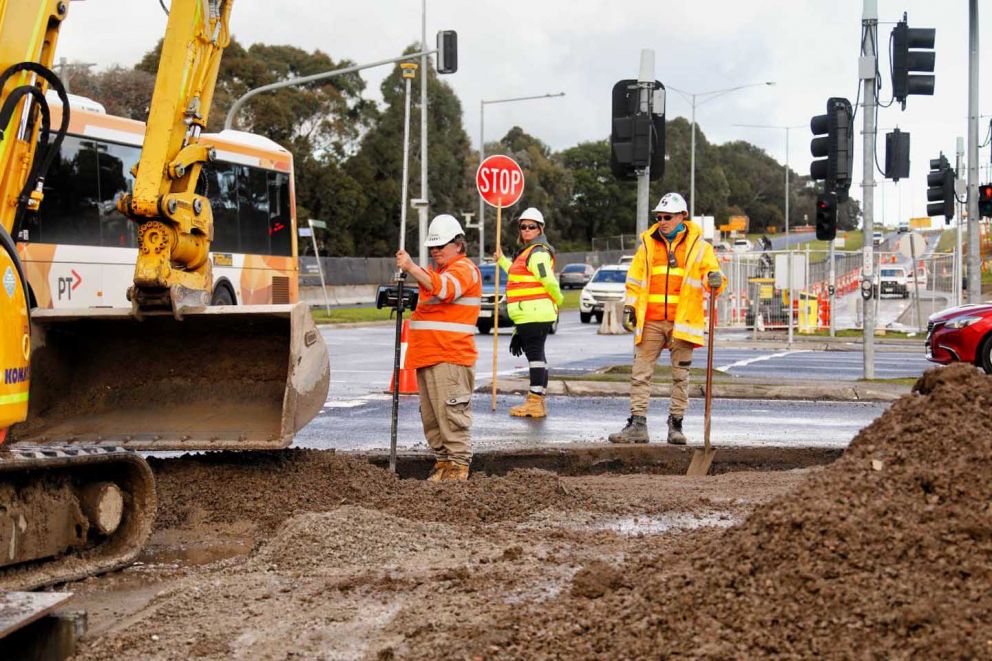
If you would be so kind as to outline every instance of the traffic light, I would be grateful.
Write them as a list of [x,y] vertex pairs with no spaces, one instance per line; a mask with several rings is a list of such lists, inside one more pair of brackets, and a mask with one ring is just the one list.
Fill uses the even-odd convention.
[[955,173],[942,153],[939,158],[930,160],[930,171],[927,176],[928,189],[927,194],[927,212],[929,216],[944,216],[946,224],[954,217],[954,206],[955,198],[954,187]]
[[827,192],[818,194],[816,204],[816,235],[818,240],[832,241],[836,237],[837,221],[837,214],[838,198],[836,192]]
[[626,79],[615,83],[612,92],[612,124],[610,138],[610,168],[616,178],[623,180],[636,180],[639,171],[650,165],[649,179],[653,181],[659,179],[664,175],[665,161],[665,122],[663,85],[655,80],[650,111],[640,106],[641,86],[635,79]]
[[814,137],[811,142],[811,154],[817,159],[812,162],[810,170],[812,180],[825,180],[825,190],[836,191],[840,200],[846,199],[852,178],[854,133],[852,125],[852,105],[846,98],[833,97],[827,100],[827,114],[812,117],[810,125]]
[[440,74],[446,74],[455,73],[458,67],[457,54],[457,33],[453,30],[442,30],[437,33],[437,72]]
[[910,134],[896,129],[894,131],[886,134],[885,177],[897,181],[902,178],[908,178],[910,166]]
[[992,217],[992,184],[979,185],[978,191],[979,195],[979,201],[978,208],[980,217],[987,218]]
[[907,95],[934,95],[935,76],[931,75],[919,75],[912,72],[933,73],[935,65],[935,53],[933,49],[935,41],[935,28],[908,28],[906,13],[901,20],[891,32],[892,44],[892,77],[893,97],[901,102],[903,110],[905,108]]

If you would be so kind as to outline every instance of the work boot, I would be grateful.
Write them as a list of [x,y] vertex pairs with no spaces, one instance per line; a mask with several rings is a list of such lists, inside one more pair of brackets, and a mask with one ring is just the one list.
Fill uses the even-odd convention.
[[682,430],[682,426],[683,418],[670,415],[668,419],[668,432],[667,443],[675,445],[686,445],[687,439]]
[[440,460],[439,458],[436,462],[430,474],[427,479],[427,481],[436,482],[444,481],[446,473],[450,470],[453,463],[449,460]]
[[449,462],[448,468],[444,471],[444,475],[441,479],[444,481],[467,481],[469,474],[469,466],[465,464],[461,464],[453,462]]
[[624,443],[648,443],[649,439],[645,416],[632,415],[628,418],[626,426],[618,433],[611,434],[608,438],[609,442],[621,444]]
[[524,417],[541,418],[546,417],[547,413],[545,403],[545,396],[530,392],[522,405],[510,409],[510,415],[516,417]]

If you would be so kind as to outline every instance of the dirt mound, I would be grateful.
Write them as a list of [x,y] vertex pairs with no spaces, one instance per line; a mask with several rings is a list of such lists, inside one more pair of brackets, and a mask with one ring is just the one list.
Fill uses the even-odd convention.
[[331,572],[357,567],[386,569],[402,561],[406,563],[420,559],[427,565],[463,561],[469,554],[469,546],[479,549],[469,535],[460,534],[450,525],[431,522],[417,522],[349,504],[328,513],[305,513],[292,518],[252,556],[247,568],[254,571],[305,572],[312,575],[325,569]]
[[[992,379],[967,364],[928,371],[909,394],[858,435],[842,458],[787,496],[760,507],[741,525],[726,531],[683,558],[664,555],[624,568],[622,581],[599,566],[580,572],[583,582],[554,602],[516,611],[498,625],[508,640],[496,657],[648,657],[683,655],[698,657],[807,656],[861,657],[922,656],[985,657],[992,651],[992,479]],[[494,654],[469,641],[463,652]]]
[[151,461],[156,477],[160,506],[156,525],[158,529],[180,527],[194,520],[199,524],[253,521],[263,532],[271,532],[290,517],[305,512],[327,512],[349,504],[385,511],[408,519],[462,524],[485,523],[519,518],[548,507],[563,506],[587,501],[589,497],[573,490],[566,491],[555,474],[534,470],[515,471],[504,477],[473,475],[464,483],[429,483],[417,480],[403,480],[356,457],[316,450],[289,450],[277,452],[219,453]]

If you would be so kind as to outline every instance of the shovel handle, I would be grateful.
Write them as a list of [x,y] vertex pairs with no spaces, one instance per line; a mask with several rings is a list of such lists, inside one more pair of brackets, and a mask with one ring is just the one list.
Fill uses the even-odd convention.
[[714,346],[715,302],[716,296],[715,292],[710,291],[708,305],[708,330],[705,398],[704,427],[704,448],[708,452],[710,448],[711,415],[712,403],[712,388],[713,366]]

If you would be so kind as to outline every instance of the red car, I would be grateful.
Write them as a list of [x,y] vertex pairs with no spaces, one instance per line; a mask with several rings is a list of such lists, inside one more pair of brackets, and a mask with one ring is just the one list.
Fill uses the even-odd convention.
[[992,374],[992,304],[972,304],[948,309],[933,315],[929,319],[925,348],[926,358],[934,363],[947,364],[958,361],[971,363],[981,367],[987,374]]

